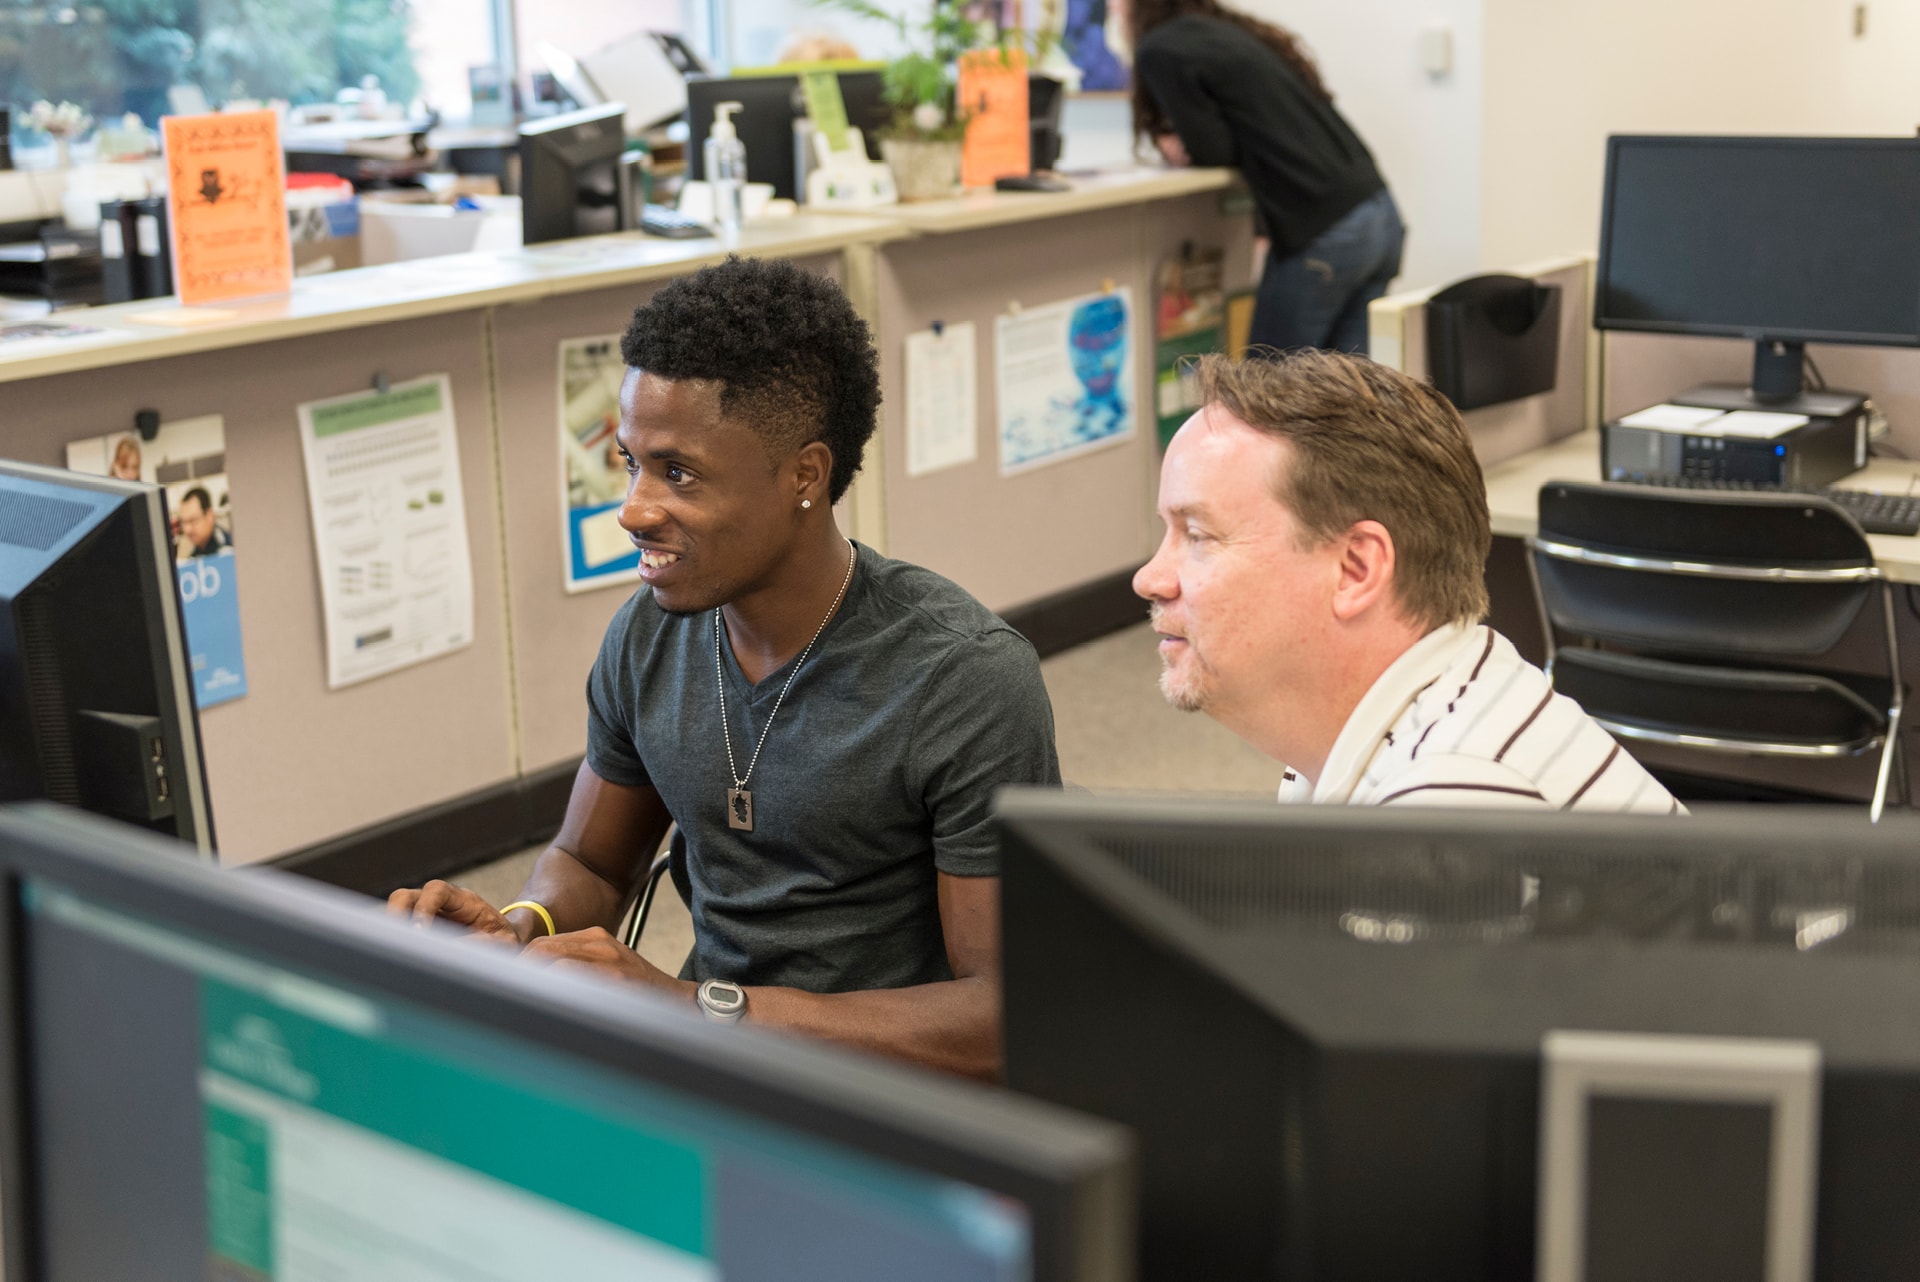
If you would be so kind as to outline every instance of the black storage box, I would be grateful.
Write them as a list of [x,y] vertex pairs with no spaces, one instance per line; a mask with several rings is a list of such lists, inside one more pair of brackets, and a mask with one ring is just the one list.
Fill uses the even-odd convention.
[[1494,274],[1467,278],[1436,293],[1426,304],[1428,370],[1432,384],[1462,412],[1553,390],[1556,379],[1561,288],[1520,277]]

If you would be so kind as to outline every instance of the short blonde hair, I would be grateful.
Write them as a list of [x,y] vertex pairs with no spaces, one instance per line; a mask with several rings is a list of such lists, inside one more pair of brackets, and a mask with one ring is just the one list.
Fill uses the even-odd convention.
[[1197,370],[1204,405],[1219,405],[1250,426],[1289,442],[1293,462],[1278,479],[1277,495],[1316,546],[1363,520],[1377,520],[1392,537],[1396,562],[1394,587],[1402,612],[1411,621],[1431,629],[1452,622],[1478,622],[1489,610],[1484,571],[1492,539],[1483,477],[1458,410],[1432,387],[1362,357],[1309,349],[1265,359],[1232,360],[1218,355],[1202,357]]

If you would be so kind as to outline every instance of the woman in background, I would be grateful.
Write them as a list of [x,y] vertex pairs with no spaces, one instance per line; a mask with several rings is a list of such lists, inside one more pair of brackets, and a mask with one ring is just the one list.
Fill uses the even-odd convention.
[[1334,106],[1315,65],[1293,34],[1210,0],[1109,0],[1122,18],[1134,55],[1134,128],[1153,140],[1170,164],[1237,167],[1249,185],[1270,247],[1258,289],[1250,342],[1282,350],[1315,347],[1365,354],[1367,347],[1367,303],[1383,295],[1399,271],[1405,231],[1397,209],[1364,143]]

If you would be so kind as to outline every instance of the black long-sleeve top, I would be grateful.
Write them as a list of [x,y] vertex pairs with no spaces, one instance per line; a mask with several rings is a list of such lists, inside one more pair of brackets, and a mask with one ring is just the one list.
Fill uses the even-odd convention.
[[1146,32],[1136,51],[1134,72],[1181,140],[1195,166],[1237,166],[1248,183],[1277,257],[1297,252],[1385,185],[1365,144],[1332,105],[1318,97],[1272,48],[1226,20],[1183,14]]

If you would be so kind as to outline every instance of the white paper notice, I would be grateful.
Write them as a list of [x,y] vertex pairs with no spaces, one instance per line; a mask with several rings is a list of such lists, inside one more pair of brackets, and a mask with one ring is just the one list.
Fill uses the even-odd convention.
[[1661,404],[1630,414],[1619,420],[1620,425],[1637,428],[1687,432],[1721,417],[1725,411],[1716,409],[1668,404]]
[[449,378],[441,374],[393,386],[388,392],[365,392],[299,405],[298,411],[325,616],[329,688],[338,688],[441,655],[471,643],[474,628],[472,575]]
[[976,332],[972,321],[910,334],[906,341],[907,429],[907,475],[912,478],[977,459]]

